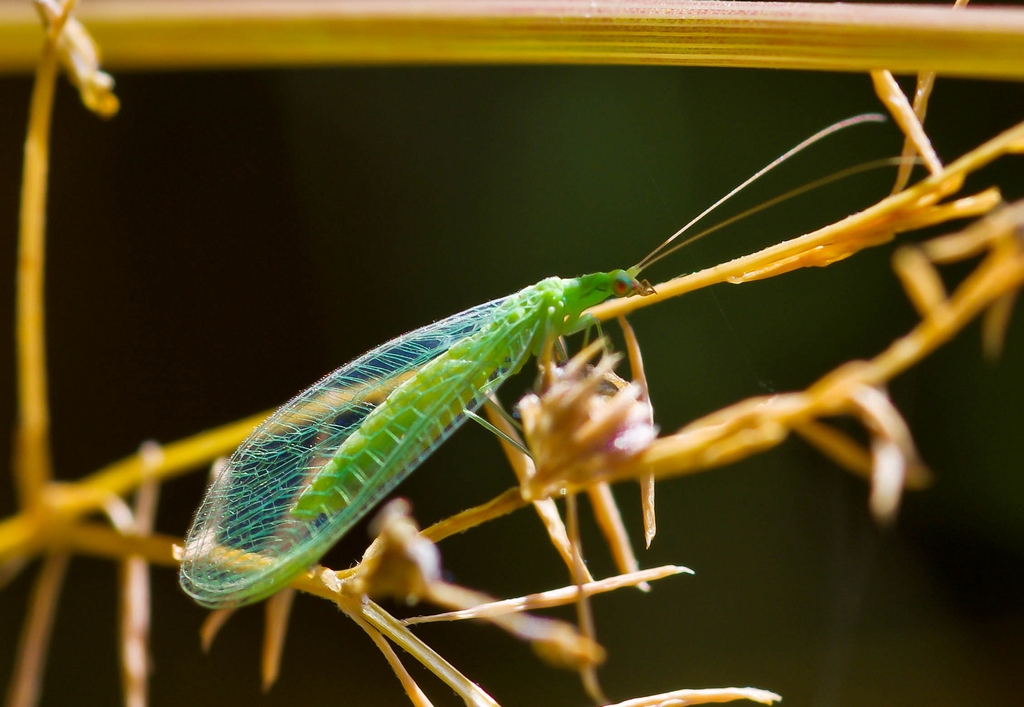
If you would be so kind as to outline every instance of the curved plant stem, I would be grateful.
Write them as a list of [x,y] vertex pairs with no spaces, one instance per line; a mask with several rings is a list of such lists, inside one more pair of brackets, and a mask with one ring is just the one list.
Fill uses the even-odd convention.
[[56,45],[67,16],[63,14],[48,24],[43,52],[38,61],[30,108],[24,158],[16,284],[16,335],[18,378],[18,416],[15,435],[14,471],[21,508],[32,509],[38,507],[44,490],[52,476],[49,442],[49,416],[46,365],[44,289],[45,279],[45,220],[49,156],[49,141],[58,64]]

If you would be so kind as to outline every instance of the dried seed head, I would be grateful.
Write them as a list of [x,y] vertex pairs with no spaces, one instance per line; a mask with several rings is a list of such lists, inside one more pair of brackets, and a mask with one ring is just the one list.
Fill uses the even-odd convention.
[[363,570],[357,579],[356,591],[374,596],[391,596],[413,605],[429,593],[430,586],[441,579],[440,553],[434,544],[420,535],[418,527],[410,515],[409,503],[403,499],[394,499],[381,509],[371,524],[371,531],[377,538],[380,544],[373,553],[364,558],[362,565]]
[[921,462],[906,422],[884,389],[862,384],[852,392],[851,399],[856,406],[862,421],[871,436],[872,466],[872,485],[869,507],[877,522],[883,525],[890,525],[894,522],[904,488],[908,481],[927,477],[928,473]]
[[569,625],[551,621],[545,634],[532,642],[532,648],[538,656],[550,665],[561,668],[574,669],[597,666],[604,662],[607,654],[603,647],[590,639],[580,635]]
[[[594,342],[561,367],[546,359],[542,361],[538,392],[525,396],[519,403],[524,435],[536,467],[536,473],[523,484],[523,496],[530,500],[550,495],[569,483],[583,484],[643,451],[657,436],[650,405],[646,400],[640,385],[624,381],[612,371],[622,357],[607,352],[605,341]],[[596,365],[590,362],[599,355]]]

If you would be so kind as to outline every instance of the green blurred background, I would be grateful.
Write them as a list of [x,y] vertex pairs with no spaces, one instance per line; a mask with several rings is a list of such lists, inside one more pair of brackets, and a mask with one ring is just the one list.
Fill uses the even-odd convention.
[[[631,265],[692,216],[789,147],[833,121],[878,108],[867,76],[648,67],[463,67],[117,75],[122,114],[106,124],[87,114],[66,85],[59,92],[54,129],[49,219],[48,322],[55,459],[60,479],[75,479],[134,450],[146,438],[166,442],[274,406],[342,363],[395,335],[555,274],[566,276]],[[896,528],[880,534],[866,513],[866,487],[797,440],[744,463],[658,486],[659,534],[641,564],[679,563],[697,573],[659,582],[648,596],[632,589],[594,600],[599,636],[610,654],[600,678],[613,700],[684,687],[752,685],[777,691],[789,706],[932,705],[1017,705],[1024,625],[1024,476],[1021,472],[1024,329],[1019,315],[1010,327],[1004,360],[990,365],[981,358],[977,325],[891,386],[937,483],[907,498]],[[632,319],[645,354],[658,423],[665,431],[747,396],[802,388],[846,360],[872,356],[916,322],[889,267],[891,244],[835,265],[739,287],[723,285],[639,312]],[[301,596],[296,602],[279,684],[262,697],[258,675],[261,611],[250,607],[231,619],[208,656],[200,653],[197,632],[206,614],[180,592],[174,572],[156,568],[153,577],[152,705],[406,705],[398,683],[365,634],[325,602]],[[116,571],[111,562],[75,558],[59,610],[42,704],[111,705],[120,700],[115,637]],[[505,705],[587,705],[576,675],[543,667],[526,647],[489,626],[426,626],[419,635]],[[502,597],[561,586],[567,575],[531,512],[523,511],[441,545],[450,579]],[[646,273],[654,281],[698,269],[831,222],[886,195],[893,179],[889,171],[860,176],[783,205],[679,253]],[[483,501],[512,485],[512,477],[491,435],[470,425],[400,487],[423,524]],[[1022,85],[940,79],[927,124],[941,158],[950,160],[1024,118]],[[722,216],[804,182],[872,158],[897,154],[902,140],[892,123],[852,130],[812,149],[753,188]],[[0,272],[13,273],[21,152],[30,86],[26,77],[4,77],[0,90]],[[8,677],[32,575],[28,570],[0,594],[0,676]],[[199,472],[164,486],[158,530],[181,535],[204,489]],[[1005,159],[971,181],[970,188],[999,184],[1009,200],[1024,196],[1020,159]],[[12,345],[0,347],[0,429],[11,429],[14,407]],[[327,557],[333,567],[348,567],[366,544],[362,524]],[[595,574],[613,570],[587,512],[584,535]],[[450,690],[409,660],[410,668],[437,704],[459,704]],[[634,539],[641,536],[636,487],[616,488]],[[0,311],[0,331],[12,330],[11,278]],[[0,512],[14,510],[10,482],[0,483]],[[530,384],[527,377],[506,387],[511,402]],[[0,435],[0,459],[10,459],[9,435]],[[949,270],[950,286],[969,269]]]

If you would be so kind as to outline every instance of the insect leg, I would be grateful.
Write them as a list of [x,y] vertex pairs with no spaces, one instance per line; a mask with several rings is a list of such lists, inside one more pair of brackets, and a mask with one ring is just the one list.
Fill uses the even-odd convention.
[[[531,456],[529,450],[519,441],[499,429],[487,420],[475,412],[467,409],[465,413],[468,418],[476,422],[502,440],[529,457]],[[503,416],[507,414],[502,411]],[[499,406],[493,406],[495,409]]]
[[520,421],[512,414],[505,410],[505,409],[496,398],[492,397],[485,401],[485,404],[488,408],[501,417],[520,433],[522,430],[522,426]]

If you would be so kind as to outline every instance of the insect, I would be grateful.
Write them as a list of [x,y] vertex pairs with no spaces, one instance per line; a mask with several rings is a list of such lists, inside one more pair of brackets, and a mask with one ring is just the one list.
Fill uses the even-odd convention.
[[468,412],[477,408],[552,337],[574,333],[591,323],[584,310],[609,298],[650,293],[650,286],[625,269],[571,279],[549,278],[509,296],[470,309],[394,339],[338,369],[289,401],[254,431],[227,462],[208,491],[187,538],[180,579],[183,588],[200,603],[211,608],[250,603],[274,593],[311,564],[467,419]]
[[[650,294],[654,289],[636,276],[664,247],[705,214],[700,215],[635,267],[569,279],[549,278],[509,296],[483,304],[391,340],[338,369],[293,398],[257,428],[230,457],[210,486],[187,536],[180,573],[180,586],[202,606],[220,608],[250,604],[277,592],[308,567],[441,444],[499,387],[552,338],[581,331],[593,322],[584,310],[610,298]],[[813,142],[848,125],[881,119],[869,114],[840,122],[804,141],[719,200],[719,204],[751,181]]]

